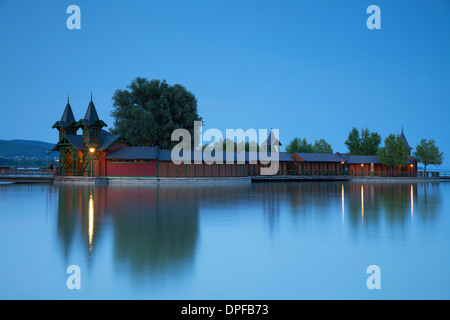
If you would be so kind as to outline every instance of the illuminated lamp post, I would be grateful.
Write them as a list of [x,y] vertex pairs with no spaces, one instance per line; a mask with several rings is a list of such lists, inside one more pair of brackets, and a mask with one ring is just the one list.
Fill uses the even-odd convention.
[[89,149],[90,153],[90,156],[91,160],[90,158],[91,166],[91,177],[93,177],[93,167],[94,169],[93,162],[93,155],[95,151],[95,148],[91,148]]

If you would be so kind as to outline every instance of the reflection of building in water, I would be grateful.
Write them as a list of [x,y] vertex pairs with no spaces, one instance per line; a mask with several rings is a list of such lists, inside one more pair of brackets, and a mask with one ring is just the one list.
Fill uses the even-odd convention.
[[242,185],[214,186],[210,185],[191,187],[132,187],[76,186],[62,185],[59,189],[58,232],[65,256],[69,258],[72,246],[83,244],[86,249],[86,257],[96,258],[96,246],[101,234],[111,232],[113,236],[113,254],[117,268],[131,270],[136,276],[169,273],[181,273],[192,266],[195,256],[199,232],[199,206],[206,208],[218,207],[228,208],[245,203],[261,203],[271,225],[279,212],[279,202],[278,195],[282,196],[286,191],[286,186],[266,184],[252,186]]
[[117,267],[125,266],[137,275],[170,272],[180,272],[192,263],[195,253],[198,236],[198,204],[193,193],[199,191],[179,188],[148,188],[69,186],[62,185],[59,192],[58,227],[59,238],[66,258],[70,255],[71,248],[79,239],[86,248],[86,256],[95,258],[96,246],[100,234],[111,227],[113,234],[113,252]]
[[328,207],[334,208],[334,205],[342,206],[342,183],[332,182],[304,182],[302,183],[296,183],[288,184],[287,188],[289,195],[289,200],[292,210],[296,212],[303,212],[307,209],[313,207],[320,209],[325,209]]
[[115,260],[119,266],[128,268],[135,273],[148,274],[179,273],[192,266],[193,260],[195,256],[199,230],[199,209],[195,194],[198,190],[191,188],[107,188],[106,210],[113,221],[114,252]]
[[346,184],[346,190],[348,187],[348,197],[351,199],[359,199],[359,201],[348,201],[348,215],[350,222],[355,226],[359,224],[362,216],[365,225],[374,225],[380,222],[381,216],[390,225],[402,225],[409,221],[414,217],[414,213],[418,206],[425,207],[433,206],[432,210],[421,210],[423,218],[431,217],[436,213],[441,201],[439,192],[433,192],[433,199],[427,200],[423,191],[431,187],[438,187],[439,183],[422,183],[418,184],[402,183],[367,183],[363,184],[355,183]]
[[342,212],[342,222],[344,225],[345,221],[345,191],[344,184],[342,184],[341,189],[341,196]]
[[91,254],[95,245],[95,239],[99,231],[99,226],[95,225],[95,221],[99,221],[99,216],[104,214],[95,200],[98,196],[98,188],[83,186],[62,186],[59,188],[58,211],[58,233],[60,244],[62,245],[65,257],[69,256],[72,246],[74,245],[75,239],[81,237],[83,245],[87,248],[86,252]]
[[285,196],[288,189],[289,184],[283,183],[258,183],[256,184],[252,184],[251,188],[252,194],[258,194],[263,205],[263,211],[268,220],[269,226],[272,231],[279,218],[280,208],[280,204]]
[[411,204],[411,217],[413,220],[414,216],[414,188],[412,184],[411,183],[410,190],[410,196],[411,200],[410,198]]
[[89,218],[88,222],[89,236],[89,252],[91,255],[93,246],[94,226],[94,211],[93,196],[91,193],[89,201]]
[[362,223],[367,227],[377,227],[382,220],[389,225],[401,225],[412,219],[432,219],[439,210],[441,202],[440,192],[426,192],[431,188],[438,188],[438,184],[376,183],[309,182],[307,183],[261,183],[252,185],[176,187],[105,187],[71,186],[63,185],[59,187],[58,228],[58,235],[65,257],[69,257],[72,246],[81,244],[85,249],[86,257],[96,258],[96,245],[103,233],[112,233],[113,255],[119,269],[128,269],[138,277],[144,275],[156,275],[165,273],[180,274],[192,267],[195,259],[199,235],[199,211],[202,207],[212,214],[223,215],[227,210],[209,210],[218,207],[232,210],[244,206],[254,209],[268,222],[272,232],[284,210],[288,207],[292,216],[297,220],[306,222],[311,219],[320,219],[330,215],[336,216],[339,225],[344,224],[348,225],[354,230],[360,230]]
[[[291,211],[298,216],[303,216],[307,214],[328,214],[335,214],[340,207],[342,223],[348,223],[355,230],[363,226],[377,226],[383,219],[390,225],[403,224],[411,219],[419,208],[423,208],[421,217],[425,219],[433,217],[438,211],[441,201],[439,192],[431,192],[433,199],[427,199],[427,189],[432,188],[439,188],[439,183],[414,184],[406,183],[352,183],[313,182],[309,183],[297,183],[285,184],[285,192],[288,196]],[[273,196],[281,199],[282,195]]]
[[417,213],[419,211],[423,214],[415,217],[424,220],[434,219],[436,215],[441,211],[441,205],[442,203],[441,194],[438,189],[439,189],[439,183],[424,183],[415,185],[419,191],[417,194],[415,192],[415,209]]

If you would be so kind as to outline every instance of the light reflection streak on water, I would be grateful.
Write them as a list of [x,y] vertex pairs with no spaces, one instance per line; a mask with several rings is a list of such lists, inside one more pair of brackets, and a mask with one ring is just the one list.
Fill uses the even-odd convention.
[[89,240],[89,253],[91,256],[93,247],[94,225],[94,206],[93,197],[94,196],[90,195],[89,204],[89,218],[88,220],[89,224],[88,228]]

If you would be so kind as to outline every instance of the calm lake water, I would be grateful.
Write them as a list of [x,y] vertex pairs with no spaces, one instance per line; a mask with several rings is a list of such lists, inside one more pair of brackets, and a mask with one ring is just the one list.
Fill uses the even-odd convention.
[[[385,184],[333,183],[261,183],[242,186],[160,187],[124,187],[28,185],[0,185],[0,298],[64,299],[278,299],[450,299],[450,183]],[[81,290],[69,290],[66,286],[68,265],[78,265],[81,269]],[[366,268],[377,264],[381,269],[381,290],[368,290]]]

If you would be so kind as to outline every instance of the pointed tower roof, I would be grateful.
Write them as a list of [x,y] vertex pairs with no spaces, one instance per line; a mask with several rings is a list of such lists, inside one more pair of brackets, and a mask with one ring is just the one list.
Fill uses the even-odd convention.
[[85,115],[83,119],[82,119],[78,122],[78,126],[84,126],[99,125],[105,127],[107,127],[106,123],[105,123],[101,120],[100,120],[94,104],[92,100],[92,93],[91,96],[91,100],[89,104]]
[[275,145],[282,146],[281,142],[277,139],[273,131],[273,129],[272,128],[268,137],[262,144],[262,145],[273,146]]
[[404,134],[403,128],[402,126],[402,131],[400,137],[405,144],[410,150],[413,149],[408,143],[408,142]]
[[61,118],[60,122],[64,122],[66,125],[76,121],[71,107],[69,102],[67,102],[67,104],[65,108],[64,112]]
[[99,118],[95,107],[91,97],[91,100],[88,106],[88,108],[84,117],[85,120],[89,123],[93,122],[100,119]]
[[59,127],[63,127],[64,128],[75,124],[76,123],[74,115],[68,99],[67,102],[66,106],[60,121],[57,121],[53,126],[53,128]]

